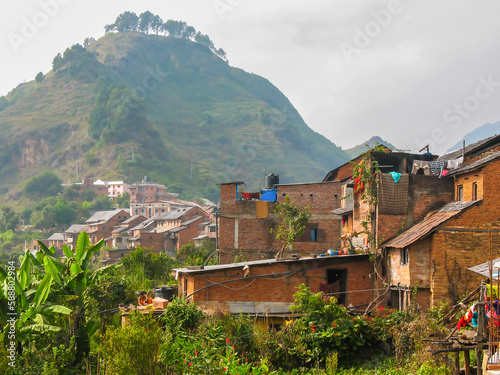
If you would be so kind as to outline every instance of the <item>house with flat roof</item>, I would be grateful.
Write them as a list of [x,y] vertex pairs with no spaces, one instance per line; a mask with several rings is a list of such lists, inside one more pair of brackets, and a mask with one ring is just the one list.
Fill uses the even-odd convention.
[[171,271],[178,281],[178,293],[201,307],[209,313],[224,311],[234,314],[242,313],[261,318],[276,317],[275,323],[283,323],[283,319],[292,315],[290,308],[293,303],[293,296],[300,284],[305,284],[313,293],[322,292],[325,298],[334,297],[338,299],[339,303],[354,310],[364,311],[372,301],[372,267],[368,254],[315,257],[295,257],[275,259],[267,259],[219,265],[181,268]]

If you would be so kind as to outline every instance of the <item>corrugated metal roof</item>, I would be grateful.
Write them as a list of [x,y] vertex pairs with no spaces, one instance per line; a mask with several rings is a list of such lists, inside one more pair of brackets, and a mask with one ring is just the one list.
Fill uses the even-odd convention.
[[298,263],[303,262],[312,262],[316,261],[320,262],[331,261],[337,259],[339,260],[349,258],[365,257],[367,258],[370,254],[354,254],[352,255],[339,255],[335,256],[315,257],[305,257],[297,259],[267,259],[244,262],[224,264],[219,265],[205,266],[201,269],[194,269],[182,268],[174,269],[171,271],[186,274],[196,273],[211,272],[220,270],[231,269],[235,269],[242,268],[247,265],[251,267],[252,266],[258,266],[273,265],[281,263],[287,263],[294,262]]
[[394,237],[381,246],[385,247],[403,248],[424,237],[433,231],[439,226],[456,215],[462,212],[468,208],[480,202],[480,200],[476,201],[464,202],[453,202],[444,206],[444,207],[434,214],[425,219],[419,223],[413,226],[398,236]]
[[[488,261],[472,267],[466,268],[469,270],[477,274],[481,275],[485,277],[490,278],[490,262]],[[498,276],[499,270],[494,267],[493,270],[493,278],[499,277]],[[500,258],[497,258],[492,261],[493,266],[494,265],[500,261]]]
[[499,158],[500,158],[500,150],[499,152],[495,152],[485,157],[466,165],[461,168],[454,170],[447,174],[447,176],[456,175],[469,172],[479,168]]

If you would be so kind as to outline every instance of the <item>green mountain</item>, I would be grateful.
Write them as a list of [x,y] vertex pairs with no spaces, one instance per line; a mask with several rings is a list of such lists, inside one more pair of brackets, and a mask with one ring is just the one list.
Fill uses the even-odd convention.
[[108,179],[122,179],[128,182],[137,182],[145,175],[187,198],[196,196],[217,199],[218,191],[217,182],[244,180],[249,188],[258,189],[265,173],[280,173],[280,182],[321,181],[327,171],[347,161],[350,157],[332,142],[309,128],[287,98],[266,79],[231,66],[206,46],[186,38],[129,32],[109,33],[85,47],[76,44],[54,59],[53,70],[45,75],[39,74],[34,81],[20,85],[0,100],[0,201],[15,205],[27,180],[49,168],[65,181],[75,182],[85,177]]
[[372,148],[376,145],[378,144],[383,145],[392,150],[395,148],[393,145],[388,142],[377,136],[373,136],[368,140],[359,145],[355,146],[355,147],[343,150],[349,157],[351,159],[355,158],[361,154],[365,152],[370,148]]

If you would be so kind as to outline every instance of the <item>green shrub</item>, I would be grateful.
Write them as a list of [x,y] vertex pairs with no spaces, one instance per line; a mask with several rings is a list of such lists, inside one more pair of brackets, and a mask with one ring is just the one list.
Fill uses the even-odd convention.
[[165,328],[171,337],[175,337],[180,334],[181,335],[192,332],[198,325],[201,321],[204,315],[203,311],[194,304],[181,297],[177,297],[170,303],[168,305],[162,318]]
[[130,323],[120,328],[109,328],[102,339],[102,344],[99,348],[99,353],[102,358],[103,375],[124,375],[135,374],[154,375],[160,373],[161,365],[159,361],[159,350],[163,334],[162,330],[158,323],[153,317],[135,312],[130,315]]

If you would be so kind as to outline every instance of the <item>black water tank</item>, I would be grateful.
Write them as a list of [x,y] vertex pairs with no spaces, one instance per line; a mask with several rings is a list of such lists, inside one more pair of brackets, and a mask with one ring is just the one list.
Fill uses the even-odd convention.
[[175,289],[175,287],[169,286],[165,286],[160,288],[155,288],[155,299],[156,297],[161,298],[163,298],[169,301],[171,301],[174,295]]
[[270,173],[272,174],[267,174],[265,177],[265,189],[273,189],[275,185],[279,184],[279,174]]

